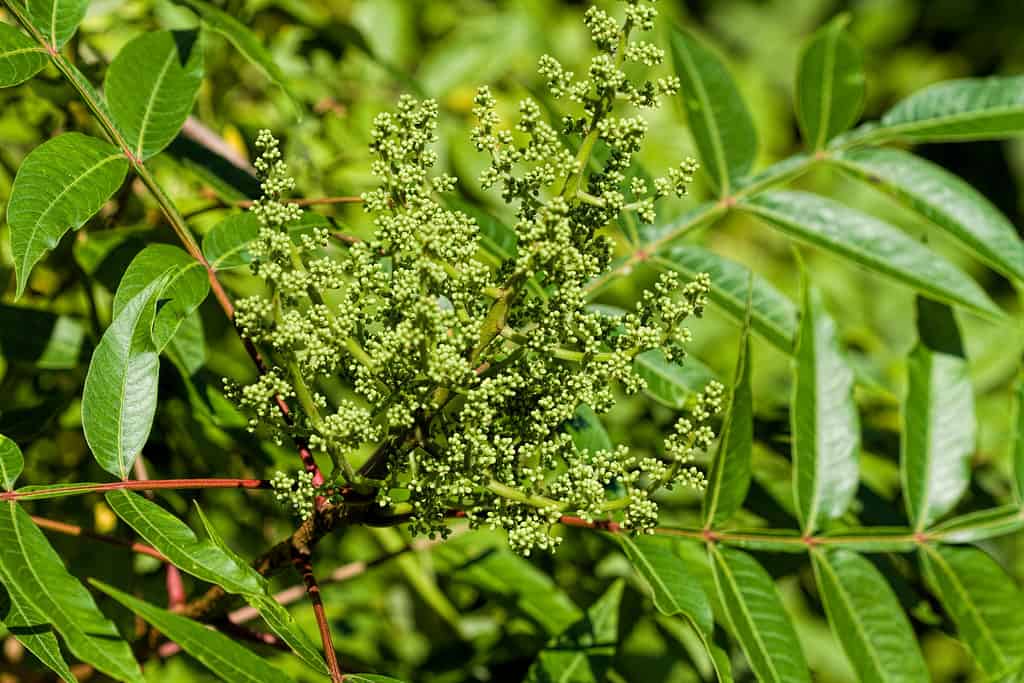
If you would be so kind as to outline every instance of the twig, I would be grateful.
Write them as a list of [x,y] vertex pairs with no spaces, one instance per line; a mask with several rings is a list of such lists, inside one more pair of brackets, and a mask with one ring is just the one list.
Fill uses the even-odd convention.
[[38,516],[32,516],[32,520],[41,528],[51,531],[67,535],[91,539],[126,548],[138,553],[150,556],[158,560],[166,562],[167,558],[154,548],[142,543],[128,541],[112,536],[90,531],[78,526]]
[[342,683],[343,675],[338,664],[337,658],[319,587],[314,575],[311,560],[309,554],[295,552],[292,559],[294,565],[302,577],[306,588],[306,592],[312,604],[323,646],[326,661],[333,683]]

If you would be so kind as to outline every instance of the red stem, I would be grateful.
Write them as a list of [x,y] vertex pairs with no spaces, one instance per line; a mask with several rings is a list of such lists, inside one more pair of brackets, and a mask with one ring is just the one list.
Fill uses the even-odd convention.
[[292,559],[294,565],[301,575],[306,588],[306,592],[312,604],[324,650],[325,658],[333,683],[342,683],[344,678],[338,663],[319,587],[315,578],[309,555],[295,552]]
[[187,599],[186,591],[185,591],[181,574],[177,567],[169,562],[167,562],[165,567],[166,573],[166,586],[168,597],[168,606],[171,611],[179,611],[184,605]]
[[151,480],[145,481],[132,480],[99,484],[74,484],[63,487],[56,487],[32,491],[13,491],[0,493],[0,501],[23,500],[53,497],[57,496],[126,489],[126,490],[193,489],[233,488],[250,489],[266,489],[271,488],[269,480],[224,478],[198,478],[192,479]]

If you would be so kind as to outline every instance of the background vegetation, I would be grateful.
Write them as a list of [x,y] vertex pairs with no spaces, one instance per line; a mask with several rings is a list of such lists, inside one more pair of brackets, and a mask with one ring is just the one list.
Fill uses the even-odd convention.
[[[477,85],[490,82],[508,110],[526,93],[540,91],[535,59],[547,51],[578,72],[588,54],[581,5],[538,0],[499,3],[382,0],[318,3],[284,1],[228,4],[266,42],[304,116],[298,121],[290,97],[223,39],[205,45],[206,75],[194,113],[230,153],[248,161],[258,128],[275,130],[306,197],[355,195],[370,187],[368,133],[373,117],[407,91],[438,98],[442,109],[442,164],[471,192],[482,162],[463,136]],[[337,581],[323,587],[337,647],[347,670],[377,670],[415,681],[521,681],[542,645],[606,592],[617,577],[626,577],[610,679],[634,681],[700,681],[713,675],[697,638],[688,627],[655,611],[618,545],[593,532],[569,529],[558,554],[517,558],[497,534],[459,534],[444,546],[418,542],[415,554],[380,560],[408,543],[397,531],[353,528],[319,547],[320,574],[337,565]],[[752,111],[760,137],[757,169],[798,152],[799,130],[792,106],[799,48],[808,36],[842,11],[850,12],[849,32],[863,45],[868,88],[863,118],[876,119],[904,96],[934,82],[958,77],[1024,73],[1023,11],[1011,0],[990,3],[887,1],[661,3],[663,18],[696,30],[724,53]],[[14,304],[15,278],[4,225],[0,234],[0,432],[27,445],[25,482],[105,481],[82,436],[78,406],[87,358],[109,321],[113,294],[130,259],[146,242],[174,240],[140,183],[133,182],[84,231],[69,234],[33,272],[26,295]],[[906,385],[906,357],[916,338],[913,292],[823,252],[800,250],[858,372],[864,450],[855,509],[862,524],[903,525],[899,488],[899,400]],[[978,448],[971,461],[974,477],[957,513],[994,508],[1013,499],[1011,401],[1024,341],[1017,290],[1009,280],[953,247],[948,238],[868,185],[825,168],[799,178],[792,187],[819,192],[900,226],[970,273],[1012,318],[996,322],[958,310],[976,400]],[[216,397],[221,377],[247,378],[254,370],[213,300],[201,308],[206,364],[196,376],[162,372],[161,403],[144,461],[152,478],[196,477],[294,467],[294,454],[246,434],[243,421]],[[752,374],[756,436],[753,486],[744,523],[795,526],[783,489],[788,487],[790,358],[755,335]],[[6,206],[11,184],[24,156],[56,131],[89,129],[89,116],[52,66],[28,84],[0,91],[0,207]],[[827,624],[811,565],[802,554],[757,553],[776,581],[817,681],[858,680]],[[872,555],[909,614],[934,681],[985,681],[937,603],[918,583],[909,556]],[[916,153],[965,178],[1019,227],[1023,221],[1024,146],[1017,140],[917,146]],[[142,31],[195,25],[194,14],[169,2],[94,2],[71,48],[85,74],[100,74],[121,46]],[[788,239],[739,213],[689,238],[752,268],[799,302],[799,267]],[[153,167],[199,233],[215,225],[233,192],[202,172],[203,150],[181,137]],[[238,491],[205,491],[199,498],[209,519],[248,558],[291,531],[271,498]],[[55,535],[52,542],[75,573],[156,596],[163,590],[163,571],[152,557]],[[673,408],[641,396],[626,399],[604,422],[611,438],[653,452],[677,415]],[[691,352],[721,378],[731,378],[740,340],[736,324],[715,308],[695,329]],[[698,153],[680,108],[666,107],[651,124],[658,137],[642,156],[645,167],[659,170]],[[99,495],[47,501],[45,515],[125,538],[131,536]],[[1017,534],[982,541],[983,547],[1017,580],[1024,578],[1024,560]],[[700,500],[690,491],[663,499],[663,524],[699,526]],[[203,681],[210,674],[182,655],[146,671],[150,681]],[[655,278],[644,270],[605,289],[600,302],[622,306]],[[713,193],[700,176],[692,196],[662,209],[658,221],[668,225]],[[317,207],[357,234],[367,229],[359,208],[340,204]],[[0,668],[16,677],[32,666],[8,638]],[[160,499],[192,523],[191,497],[168,491]],[[300,680],[309,673],[292,658],[267,651],[278,665]],[[63,317],[45,350],[35,342],[34,330],[53,332],[53,313]],[[471,194],[468,199],[500,211],[492,196]],[[313,633],[312,613],[295,610],[301,625]],[[741,662],[734,667],[737,680],[753,680]],[[679,545],[679,553],[701,553],[699,545]]]

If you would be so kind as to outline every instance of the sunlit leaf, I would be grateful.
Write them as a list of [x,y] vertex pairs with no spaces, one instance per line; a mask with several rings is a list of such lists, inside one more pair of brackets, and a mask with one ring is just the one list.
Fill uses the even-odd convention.
[[645,392],[660,403],[678,410],[685,407],[688,400],[704,389],[709,382],[716,379],[714,372],[699,360],[692,356],[688,356],[680,363],[668,361],[660,349],[653,349],[639,354],[634,359],[634,371],[646,381]]
[[655,606],[661,613],[669,616],[682,614],[690,618],[702,633],[709,634],[713,631],[713,617],[710,604],[699,583],[687,572],[682,559],[675,551],[671,539],[644,535],[633,537],[622,533],[618,538],[627,556],[638,573],[650,586]]
[[44,48],[38,45],[30,38],[13,26],[0,22],[0,87],[10,87],[26,81],[42,69],[48,61],[48,56]]
[[28,16],[34,26],[46,39],[49,45],[58,49],[68,42],[74,34],[87,11],[89,0],[28,0],[26,6]]
[[849,20],[848,15],[840,15],[814,34],[801,52],[796,81],[796,100],[798,120],[806,144],[813,149],[822,149],[831,138],[845,130],[856,121],[862,111],[865,93],[865,77],[861,50],[845,30]]
[[70,670],[61,652],[57,638],[49,620],[18,592],[16,586],[11,586],[8,590],[2,583],[3,574],[0,570],[0,624],[44,664],[58,675],[63,680],[69,683],[76,683],[76,679]]
[[0,484],[5,490],[9,491],[13,490],[15,484],[23,469],[24,463],[22,452],[16,443],[4,435],[0,434]]

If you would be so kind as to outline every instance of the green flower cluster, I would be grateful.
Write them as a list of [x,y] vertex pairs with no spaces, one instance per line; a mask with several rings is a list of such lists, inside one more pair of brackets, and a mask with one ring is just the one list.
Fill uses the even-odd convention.
[[[370,147],[380,185],[362,197],[375,226],[372,239],[351,245],[341,257],[328,251],[325,230],[302,231],[299,210],[281,199],[292,186],[275,140],[265,131],[258,140],[264,197],[252,207],[261,226],[252,270],[268,284],[268,293],[238,302],[237,324],[244,335],[268,354],[277,369],[233,394],[258,424],[269,424],[276,435],[300,438],[336,465],[327,487],[352,492],[405,515],[415,532],[445,535],[451,510],[463,511],[473,524],[506,529],[511,546],[522,552],[552,548],[559,539],[550,530],[563,514],[596,521],[615,515],[632,531],[651,531],[658,517],[652,491],[680,482],[701,487],[704,477],[690,465],[695,451],[707,448],[713,436],[707,423],[721,405],[721,386],[709,386],[666,444],[667,459],[634,456],[625,446],[595,453],[576,450],[566,426],[582,403],[601,414],[614,406],[614,385],[634,393],[645,385],[632,366],[636,355],[655,348],[679,360],[689,336],[683,322],[703,312],[711,281],[704,274],[684,286],[669,273],[624,317],[612,318],[587,307],[586,284],[609,269],[614,243],[600,231],[630,210],[651,221],[655,200],[669,193],[684,194],[696,165],[690,159],[651,186],[629,171],[648,127],[639,115],[617,116],[618,108],[651,107],[678,88],[677,78],[633,82],[625,72],[626,64],[657,65],[664,55],[651,44],[630,40],[632,31],[650,29],[656,11],[649,3],[630,0],[622,24],[596,8],[585,16],[598,52],[584,79],[577,79],[549,56],[539,63],[553,96],[578,112],[551,126],[534,100],[523,100],[513,129],[504,128],[491,93],[484,87],[477,94],[472,142],[491,162],[479,180],[485,189],[496,185],[516,213],[516,253],[495,268],[478,257],[480,238],[477,222],[441,199],[456,184],[453,178],[432,173],[438,111],[435,102],[402,97],[395,112],[380,114],[374,122]],[[312,485],[280,475],[274,487],[295,508],[297,496],[313,497]],[[276,394],[294,406],[295,419],[286,422],[268,407]]]

